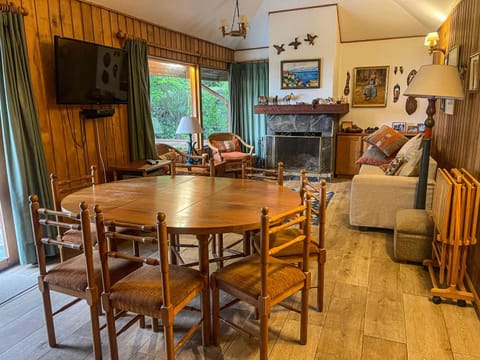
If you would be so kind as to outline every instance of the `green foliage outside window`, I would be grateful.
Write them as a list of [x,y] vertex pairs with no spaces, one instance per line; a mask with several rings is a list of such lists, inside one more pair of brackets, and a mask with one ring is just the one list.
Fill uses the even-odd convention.
[[[150,74],[150,90],[151,110],[153,126],[156,139],[176,139],[180,138],[187,139],[189,135],[177,135],[176,130],[181,118],[193,114],[192,108],[191,87],[189,79],[181,77]],[[202,84],[210,89],[211,93],[202,87],[201,93],[203,126],[205,139],[210,133],[228,131],[228,107],[225,102],[229,100],[228,81],[212,81],[203,80]]]

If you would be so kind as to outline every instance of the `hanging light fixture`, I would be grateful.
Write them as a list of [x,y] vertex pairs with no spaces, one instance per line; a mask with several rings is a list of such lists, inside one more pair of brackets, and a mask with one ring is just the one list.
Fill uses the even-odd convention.
[[222,32],[223,37],[229,35],[235,37],[240,37],[246,38],[247,30],[248,26],[249,26],[247,18],[245,15],[240,16],[238,0],[236,0],[236,3],[233,16],[231,25],[229,30],[227,21],[224,18],[221,22],[220,28]]

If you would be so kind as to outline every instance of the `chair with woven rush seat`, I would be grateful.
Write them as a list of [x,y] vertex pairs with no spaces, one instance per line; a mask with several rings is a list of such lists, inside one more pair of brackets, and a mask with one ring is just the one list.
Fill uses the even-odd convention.
[[[158,157],[165,160],[171,160],[172,162],[173,175],[193,175],[214,176],[215,172],[213,159],[209,160],[208,154],[196,155],[190,155],[168,144],[162,143],[157,143],[156,146]],[[167,168],[164,170],[168,170],[168,166]]]
[[[166,222],[164,213],[157,213],[156,239],[134,236],[116,232],[104,231],[105,227],[109,227],[111,223],[104,220],[103,213],[100,206],[95,206],[95,213],[99,248],[102,266],[104,292],[101,297],[106,314],[111,358],[118,359],[117,335],[133,324],[137,317],[148,316],[162,321],[167,359],[175,359],[175,352],[202,326],[203,318],[196,322],[186,334],[175,345],[173,327],[175,315],[183,309],[197,295],[206,288],[207,281],[200,272],[191,268],[168,264],[168,243]],[[159,259],[151,258],[136,257],[117,251],[108,250],[107,242],[114,239],[124,239],[139,242],[154,240],[158,242]],[[116,258],[125,258],[145,264],[124,278],[112,285],[111,278],[111,261]],[[117,333],[115,325],[114,310],[129,311],[137,314],[134,320],[130,321]]]
[[276,169],[270,169],[260,168],[249,166],[248,162],[245,159],[242,163],[242,178],[246,178],[251,179],[265,181],[274,181],[278,183],[278,185],[283,186],[284,166],[283,162],[279,162]]
[[[253,151],[255,147],[247,143],[239,136],[233,133],[213,133],[208,136],[208,145],[213,155],[215,162],[225,162],[225,173],[235,173],[236,177],[241,171],[241,167],[242,161],[246,160],[251,165],[254,155]],[[242,146],[246,150],[242,152]]]
[[[309,194],[306,194],[304,203],[299,206],[277,215],[270,217],[268,208],[262,208],[261,213],[260,245],[259,254],[251,255],[212,273],[211,278],[213,313],[213,335],[216,345],[220,345],[220,320],[240,331],[246,332],[251,337],[258,337],[242,327],[220,315],[220,289],[237,299],[225,305],[222,309],[239,301],[245,302],[255,307],[258,314],[260,325],[260,359],[267,359],[269,320],[271,308],[297,292],[301,291],[301,302],[300,343],[305,344],[307,340],[308,310],[308,289],[310,285],[310,274],[308,268],[309,256],[308,251],[310,239],[311,201]],[[288,247],[297,244],[303,246],[303,252],[302,266],[299,267],[274,257],[276,253]],[[289,242],[278,247],[271,247],[269,243],[272,236],[281,231],[285,231],[291,227],[300,228],[298,235]]]
[[[50,180],[54,206],[55,211],[62,211],[61,202],[64,197],[78,190],[98,184],[98,173],[96,165],[92,165],[90,168],[90,174],[83,175],[78,177],[64,180],[59,180],[56,174],[50,174]],[[63,230],[65,229],[58,228],[58,241],[66,241],[72,243],[81,244],[82,241],[81,236],[81,232],[73,229]],[[58,245],[61,262],[79,254],[80,252],[69,247],[65,247]],[[95,242],[96,238],[92,236],[92,241]],[[62,218],[57,220],[62,221]]]
[[[80,211],[79,215],[40,208],[37,195],[30,195],[30,202],[31,216],[39,269],[38,285],[43,299],[43,305],[49,345],[55,347],[56,341],[53,316],[65,310],[82,299],[86,301],[90,308],[90,314],[93,348],[96,360],[102,358],[99,328],[100,294],[102,287],[100,259],[97,251],[94,250],[91,235],[89,212],[86,205],[83,201],[79,207]],[[45,244],[59,245],[81,251],[83,255],[75,256],[46,271]],[[138,265],[128,260],[116,259],[112,268],[112,283],[134,270]],[[54,232],[57,228],[74,230],[81,233],[81,244],[51,238],[46,234]],[[73,296],[77,298],[53,313],[50,295],[50,290]],[[69,220],[69,223],[60,221],[56,219]]]
[[[313,235],[311,240],[309,252],[311,257],[316,261],[317,267],[317,284],[311,288],[317,288],[317,309],[319,312],[323,311],[324,267],[326,260],[325,236],[326,200],[326,181],[322,179],[319,186],[311,182],[306,175],[306,171],[304,168],[301,172],[300,196],[302,199],[306,192],[310,193],[314,202],[319,206],[312,206],[312,214],[318,218],[318,231],[317,240]],[[280,251],[273,256],[291,263],[302,263],[303,251],[302,247],[298,244]],[[277,233],[270,238],[270,246],[275,247],[288,243],[292,238],[296,237],[301,230],[299,229],[288,229]],[[259,248],[259,237],[255,235],[254,240],[255,248]]]
[[[249,162],[245,158],[242,162],[242,178],[247,179],[251,179],[261,181],[265,181],[276,182],[278,185],[283,186],[283,181],[284,167],[283,162],[279,162],[276,169],[271,169],[257,168],[250,166]],[[223,234],[217,234],[216,241],[217,239],[217,253],[220,259],[224,258],[224,251],[232,253],[239,256],[245,256],[250,255],[251,247],[250,243],[251,239],[251,232],[246,232],[243,237],[234,241],[227,245],[224,244]],[[233,248],[243,242],[243,246],[241,251]],[[225,263],[221,260],[219,263],[220,267]]]

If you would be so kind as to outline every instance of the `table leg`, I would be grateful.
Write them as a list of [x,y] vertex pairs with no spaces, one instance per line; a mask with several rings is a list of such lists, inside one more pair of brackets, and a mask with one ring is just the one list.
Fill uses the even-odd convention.
[[209,278],[209,251],[208,253],[209,244],[208,246],[209,235],[197,235],[199,246],[199,270],[203,275],[205,279],[206,283],[206,289],[203,290],[201,295],[202,299],[201,302],[201,311],[203,319],[202,335],[203,339],[203,345],[207,346],[211,344],[211,314]]

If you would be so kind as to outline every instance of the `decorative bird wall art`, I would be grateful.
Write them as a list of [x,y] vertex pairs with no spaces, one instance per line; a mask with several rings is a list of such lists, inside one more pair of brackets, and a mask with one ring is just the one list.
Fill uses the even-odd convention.
[[277,51],[277,55],[281,54],[284,50],[285,52],[284,45],[284,44],[279,45],[275,45],[275,43],[273,46],[276,50]]
[[314,40],[319,36],[317,35],[313,35],[309,33],[306,34],[307,38],[304,39],[305,42],[308,42],[309,45],[314,45]]
[[289,43],[288,46],[293,46],[293,47],[296,51],[298,47],[301,43],[302,42],[298,41],[298,37],[295,37],[295,40]]

